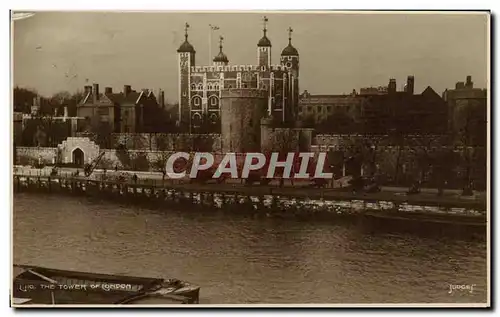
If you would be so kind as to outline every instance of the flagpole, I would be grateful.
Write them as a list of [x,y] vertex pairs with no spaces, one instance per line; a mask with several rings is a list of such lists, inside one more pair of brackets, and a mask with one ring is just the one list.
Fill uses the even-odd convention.
[[208,38],[209,44],[209,54],[208,65],[211,65],[212,60],[211,62],[212,57],[211,59],[212,54],[211,50],[212,38],[212,26],[210,23],[209,28],[210,26],[209,30],[209,34]]
[[209,65],[211,64],[212,60],[212,32],[216,30],[219,30],[219,27],[215,25],[209,24],[209,33],[208,37],[209,45]]

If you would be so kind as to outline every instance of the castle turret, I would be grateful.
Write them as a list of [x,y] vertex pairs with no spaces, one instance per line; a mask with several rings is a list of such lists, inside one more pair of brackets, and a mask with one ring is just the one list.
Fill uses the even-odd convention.
[[229,62],[229,61],[227,57],[223,52],[223,42],[224,38],[221,36],[220,35],[219,46],[220,50],[218,55],[215,57],[213,61],[216,66],[223,66],[228,64]]
[[191,66],[195,66],[195,55],[196,53],[193,46],[189,43],[188,38],[188,30],[190,26],[187,22],[185,25],[185,41],[181,45],[177,51],[178,52],[179,68],[180,81],[179,86],[179,96],[178,123],[185,125],[190,125],[190,100],[191,96],[190,87],[190,70]]
[[267,24],[268,20],[265,16],[263,20],[264,24],[263,31],[263,36],[259,41],[257,45],[258,47],[258,65],[262,67],[269,67],[271,64],[271,46],[272,48],[271,41],[268,39],[267,34]]
[[285,113],[286,121],[294,121],[298,114],[299,86],[299,54],[296,48],[292,46],[291,39],[293,30],[290,26],[288,29],[288,46],[284,48],[281,54],[281,64],[290,70],[287,82],[288,84],[288,96],[291,96],[287,100],[285,107]]

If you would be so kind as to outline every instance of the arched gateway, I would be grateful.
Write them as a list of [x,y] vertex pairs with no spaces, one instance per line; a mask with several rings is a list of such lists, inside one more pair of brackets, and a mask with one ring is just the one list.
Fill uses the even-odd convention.
[[86,137],[70,137],[58,145],[60,163],[72,163],[82,167],[86,164],[91,162],[95,158],[99,155],[99,146],[92,141]]
[[79,148],[77,148],[73,150],[72,155],[72,163],[79,167],[83,167],[85,163],[84,156],[84,152]]

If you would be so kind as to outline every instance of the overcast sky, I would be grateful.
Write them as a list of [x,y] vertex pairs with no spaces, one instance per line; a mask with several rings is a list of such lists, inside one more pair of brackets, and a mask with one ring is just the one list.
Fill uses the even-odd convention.
[[[49,95],[64,90],[72,92],[94,82],[99,83],[102,91],[107,85],[121,91],[124,84],[130,84],[134,88],[164,89],[168,101],[176,101],[178,88],[177,49],[184,39],[184,22],[190,23],[189,41],[195,48],[197,65],[208,64],[209,23],[221,27],[213,36],[212,55],[218,51],[217,39],[219,34],[225,36],[224,51],[232,64],[254,65],[257,61],[256,45],[262,34],[262,13],[111,13],[95,12],[77,13],[43,12],[14,22],[13,35],[14,85],[36,89],[40,94]],[[294,30],[292,42],[300,53],[300,90],[318,94],[342,94],[362,87],[386,85],[391,77],[396,78],[400,90],[408,75],[415,75],[415,90],[418,94],[429,85],[439,93],[471,75],[476,87],[487,87],[488,20],[486,14],[325,14],[311,13],[303,14],[265,13],[269,19],[268,36],[272,43],[272,63],[279,64],[279,55],[288,42],[287,28],[291,26]]]

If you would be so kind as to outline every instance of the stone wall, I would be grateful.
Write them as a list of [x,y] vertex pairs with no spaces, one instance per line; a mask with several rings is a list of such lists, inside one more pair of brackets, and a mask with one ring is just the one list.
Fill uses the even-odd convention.
[[47,147],[16,147],[16,160],[15,164],[22,165],[26,165],[47,164],[54,164],[57,160],[58,152],[57,148]]
[[274,128],[268,125],[264,124],[261,127],[261,150],[264,152],[277,151],[290,152],[301,151],[306,152],[310,150],[311,146],[313,129],[293,128]]
[[[125,145],[126,149],[145,151],[161,151],[165,150],[180,151],[192,151],[196,150],[203,151],[208,151],[212,149],[215,151],[221,151],[221,138],[220,134],[193,134],[181,133],[177,134],[157,133],[113,133],[110,137],[109,148],[116,149],[120,144]],[[87,134],[80,133],[78,136],[83,136],[92,137]],[[102,149],[107,147],[101,144]]]
[[362,144],[366,146],[399,146],[424,147],[430,147],[439,148],[448,143],[450,138],[446,135],[409,135],[403,138],[391,137],[387,135],[372,135],[350,134],[318,134],[313,139],[313,144],[320,147],[332,148],[340,149],[346,147],[348,148],[354,145]]
[[[145,171],[162,171],[164,168],[167,161],[170,156],[179,151],[151,151],[129,150],[127,151],[128,159],[131,161],[125,164],[123,155],[116,150],[105,149],[105,153],[98,166],[101,168],[112,169],[116,167],[120,169],[127,169],[127,165],[131,165],[131,169],[137,169]],[[214,156],[214,164],[220,163],[225,154],[218,152],[220,153],[212,153]],[[241,165],[244,161],[244,156],[240,154],[237,154],[237,163]],[[196,152],[186,152],[190,154],[191,161]],[[144,157],[147,159],[147,164],[139,158]]]

